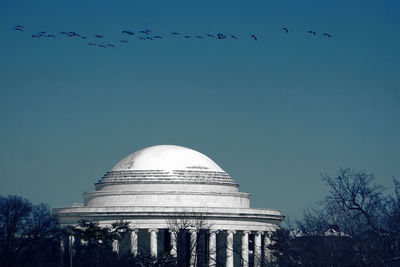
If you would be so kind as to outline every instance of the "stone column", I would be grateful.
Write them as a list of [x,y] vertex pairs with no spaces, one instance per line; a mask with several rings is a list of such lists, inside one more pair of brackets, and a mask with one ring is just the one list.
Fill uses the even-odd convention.
[[248,267],[249,265],[249,237],[250,231],[243,231],[242,236],[242,250],[241,254],[242,262],[242,267]]
[[157,257],[157,235],[158,229],[149,229],[148,231],[150,234],[150,252],[152,257]]
[[115,239],[112,241],[112,251],[117,254],[119,254],[119,240]]
[[237,233],[233,230],[229,230],[227,231],[227,235],[226,246],[227,244],[226,253],[226,267],[234,267],[234,257],[233,252],[234,254],[233,248],[234,234]]
[[264,237],[264,249],[263,247],[264,253],[264,262],[266,266],[270,266],[269,265],[272,260],[272,255],[270,249],[268,247],[271,243],[270,232],[267,232]]
[[190,267],[196,267],[197,263],[197,252],[196,254],[197,246],[197,233],[195,229],[193,229],[189,231],[190,233]]
[[170,254],[171,256],[176,258],[178,256],[177,253],[177,237],[178,233],[177,232],[173,230],[169,230],[170,236],[170,243],[171,249]]
[[261,265],[261,237],[263,233],[262,231],[257,231],[257,232],[254,239],[254,267],[260,267]]
[[73,258],[73,257],[75,253],[75,247],[74,249],[75,243],[75,237],[72,235],[70,235],[68,239],[69,241],[69,258],[70,256],[69,262],[70,266],[72,266]]
[[65,241],[63,236],[60,236],[60,255],[61,253],[60,261],[60,265],[61,267],[65,266],[64,262],[65,250],[65,245],[64,241]]
[[133,256],[136,257],[138,252],[138,229],[133,229],[130,234],[130,251]]
[[210,230],[209,241],[209,267],[215,267],[216,265],[217,252],[216,249],[216,236],[217,232],[214,230]]

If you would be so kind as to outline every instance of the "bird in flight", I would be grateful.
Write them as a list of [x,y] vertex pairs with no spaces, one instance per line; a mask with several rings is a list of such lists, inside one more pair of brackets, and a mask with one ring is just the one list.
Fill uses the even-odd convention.
[[110,47],[115,48],[115,45],[111,44],[107,44],[106,46]]
[[227,38],[224,34],[220,33],[217,34],[217,39],[226,39]]
[[99,47],[104,48],[106,48],[106,46],[101,44],[100,43]]
[[94,43],[88,43],[89,46],[96,46],[96,44]]
[[134,34],[132,31],[124,30],[120,33],[125,34],[127,34],[133,36],[131,35],[135,35]]
[[315,37],[316,33],[316,32],[311,30],[309,30],[308,33],[313,34]]
[[119,42],[124,43],[128,43],[128,41],[126,40],[119,40]]
[[95,37],[101,39],[99,38],[104,38],[104,36],[99,34],[95,34]]
[[20,25],[17,25],[13,28],[16,30],[22,32],[24,31],[24,26]]
[[258,39],[256,35],[252,34],[251,37],[252,38],[256,41],[258,41]]
[[233,39],[238,40],[238,37],[234,36],[236,35],[231,35],[232,40]]
[[47,37],[48,38],[53,38],[54,40],[55,36],[56,35],[51,34],[48,34]]
[[183,37],[187,39],[190,38],[192,37],[186,35],[186,36]]
[[40,38],[40,36],[38,35],[32,35],[32,38]]
[[287,34],[289,32],[288,28],[284,27],[282,28]]
[[201,39],[205,38],[202,36],[195,36],[195,38]]
[[177,32],[173,32],[171,34],[175,35],[179,35],[181,34]]
[[162,39],[162,36],[160,36],[156,35],[158,36],[153,36],[154,39]]
[[331,34],[327,33],[323,33],[323,36],[325,36],[329,38],[333,37],[332,36]]

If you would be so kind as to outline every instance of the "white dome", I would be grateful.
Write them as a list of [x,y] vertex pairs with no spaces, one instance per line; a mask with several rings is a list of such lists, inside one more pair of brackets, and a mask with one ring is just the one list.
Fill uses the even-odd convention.
[[127,206],[181,206],[190,207],[194,206],[201,207],[240,207],[245,208],[249,207],[249,194],[238,192],[238,184],[212,160],[203,154],[188,148],[172,145],[160,145],[142,149],[128,156],[114,166],[112,170],[107,172],[96,184],[96,190],[84,193],[85,205],[92,206],[114,206],[118,205]]
[[180,146],[172,145],[159,145],[157,146],[152,146],[138,151],[131,154],[122,160],[117,164],[114,167],[111,171],[124,171],[147,170],[188,170],[205,171],[224,172],[218,165],[209,158],[203,154],[194,150]]

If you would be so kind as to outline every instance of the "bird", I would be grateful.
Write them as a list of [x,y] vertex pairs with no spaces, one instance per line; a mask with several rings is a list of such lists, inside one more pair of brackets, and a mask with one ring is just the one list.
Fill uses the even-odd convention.
[[141,33],[148,35],[151,31],[147,30],[142,30],[138,32]]
[[282,28],[287,34],[289,32],[288,28],[284,27]]
[[82,39],[87,39],[87,37],[85,36],[78,36]]
[[180,35],[180,33],[178,32],[171,32],[171,34],[176,35]]
[[98,46],[102,48],[106,48],[106,46],[101,44],[99,45]]
[[48,38],[53,38],[54,40],[55,36],[56,35],[51,34],[48,34],[47,37]]
[[40,38],[40,36],[38,35],[32,35],[32,38]]
[[183,37],[187,39],[190,38],[192,37],[186,35],[186,36]]
[[17,25],[14,27],[19,28],[24,28],[24,26],[22,25]]
[[127,34],[132,36],[133,34],[134,36],[134,32],[126,30],[124,30],[120,33],[125,34]]
[[23,32],[24,30],[24,28],[17,27],[13,28],[18,31]]
[[149,40],[153,40],[153,38],[148,36],[144,39]]
[[107,44],[106,46],[110,47],[115,48],[115,45],[111,44]]
[[201,39],[205,38],[202,36],[195,36],[195,38]]
[[124,43],[128,43],[128,41],[126,40],[119,40],[119,42]]
[[158,36],[153,36],[154,39],[162,39],[162,36],[160,36],[156,35]]
[[211,38],[215,38],[215,36],[211,34],[206,34],[207,36]]
[[226,36],[224,34],[220,33],[217,34],[217,39],[226,39]]
[[74,32],[69,32],[66,34],[70,37],[78,36],[80,35]]
[[308,33],[313,34],[315,37],[316,34],[317,33],[311,30],[309,30]]
[[147,40],[143,37],[138,38],[141,40]]
[[323,36],[325,36],[329,38],[333,37],[332,36],[331,34],[327,33],[323,33]]
[[234,36],[236,35],[231,35],[232,40],[233,39],[238,40],[238,37]]
[[89,46],[96,46],[96,44],[94,43],[88,43]]
[[68,35],[68,33],[63,31],[63,32],[58,33],[61,35],[61,34]]
[[95,37],[98,38],[104,38],[104,36],[99,34],[95,34]]
[[252,34],[251,37],[252,38],[256,41],[258,41],[258,39],[256,35]]

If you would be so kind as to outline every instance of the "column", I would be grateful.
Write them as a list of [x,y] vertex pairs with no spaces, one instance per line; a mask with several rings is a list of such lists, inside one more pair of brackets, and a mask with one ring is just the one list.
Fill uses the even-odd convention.
[[192,229],[188,232],[190,232],[190,267],[196,267],[197,259],[197,255],[196,251],[197,247],[197,233],[195,229]]
[[150,234],[150,252],[152,257],[157,257],[157,235],[158,229],[149,229],[148,231]]
[[242,267],[248,267],[249,265],[249,237],[250,231],[243,231],[242,236],[242,250],[241,254],[242,262]]
[[112,251],[117,254],[119,254],[119,240],[115,239],[112,241]]
[[217,252],[216,249],[216,231],[214,230],[210,230],[209,241],[209,267],[215,267],[216,265]]
[[70,235],[69,238],[69,253],[70,259],[69,263],[71,267],[72,266],[73,258],[73,257],[75,253],[74,244],[75,246],[75,237],[72,235]]
[[235,231],[233,230],[228,230],[227,233],[227,238],[226,242],[227,246],[226,251],[226,267],[234,267],[233,246],[234,237]]
[[138,229],[133,229],[130,234],[130,251],[133,256],[136,257],[138,252]]
[[270,266],[269,265],[272,259],[272,255],[270,249],[268,247],[271,243],[270,232],[267,232],[264,237],[264,262],[266,266]]
[[65,266],[64,261],[65,251],[64,236],[60,236],[60,255],[61,253],[60,262],[60,266]]
[[177,234],[178,234],[177,232],[173,230],[169,230],[170,236],[170,243],[171,249],[170,254],[171,256],[176,258],[177,256]]
[[262,231],[258,231],[255,236],[254,241],[254,267],[260,267],[261,265],[261,237],[263,232]]

